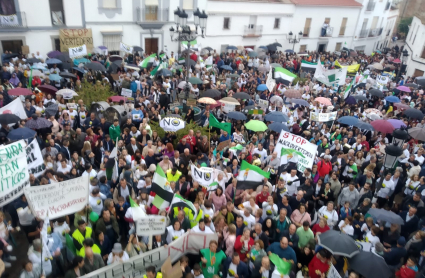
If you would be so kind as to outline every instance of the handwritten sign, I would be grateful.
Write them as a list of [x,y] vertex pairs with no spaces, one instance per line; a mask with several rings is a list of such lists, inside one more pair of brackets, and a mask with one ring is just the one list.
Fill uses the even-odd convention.
[[128,97],[132,97],[132,90],[130,89],[122,88],[121,95],[124,96]]
[[152,216],[143,217],[143,218],[137,221],[136,226],[136,232],[138,236],[147,236],[164,234],[166,229],[166,226],[167,222],[165,217],[163,216]]
[[223,111],[224,113],[228,113],[234,111],[235,111],[235,104],[224,103],[220,104],[222,105]]
[[258,102],[259,106],[263,108],[268,108],[269,104],[269,101],[261,99],[259,99]]
[[72,48],[77,47],[82,45],[86,45],[87,49],[93,49],[93,44],[92,29],[90,28],[84,28],[80,29],[60,29],[59,31],[60,47],[61,52],[67,52],[69,48]]
[[27,162],[29,173],[35,175],[33,176],[38,177],[44,173],[46,169],[46,167],[44,163],[41,151],[39,145],[36,140],[33,140],[26,148],[26,152]]
[[89,176],[83,176],[77,178],[58,183],[53,183],[48,185],[25,188],[25,195],[28,201],[30,207],[34,215],[42,219],[43,219],[48,215],[50,219],[52,219],[72,214],[83,209],[88,202],[89,188]]
[[29,181],[29,174],[27,164],[25,141],[22,140],[5,146],[0,146],[0,208],[21,196],[24,192],[24,188],[30,186]]
[[72,49],[70,46],[69,50],[69,54],[70,58],[84,57],[82,56],[87,55],[87,49],[86,45],[82,45],[82,46],[73,47]]
[[324,122],[333,121],[336,119],[337,113],[337,112],[324,113],[314,112],[310,112],[310,120],[313,121]]

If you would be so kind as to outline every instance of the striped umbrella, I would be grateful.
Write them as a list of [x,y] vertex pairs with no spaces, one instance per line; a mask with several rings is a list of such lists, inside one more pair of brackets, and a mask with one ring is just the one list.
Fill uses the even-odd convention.
[[214,99],[207,97],[202,97],[204,98],[200,98],[198,101],[199,103],[210,104],[217,104],[217,103]]

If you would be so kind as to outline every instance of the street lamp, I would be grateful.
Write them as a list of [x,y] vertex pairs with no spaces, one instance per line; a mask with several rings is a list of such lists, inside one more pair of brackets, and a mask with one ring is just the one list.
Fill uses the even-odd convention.
[[378,192],[382,187],[383,182],[387,174],[388,173],[394,168],[397,161],[397,158],[403,154],[403,152],[402,148],[397,145],[393,144],[391,145],[387,145],[385,149],[386,154],[384,158],[384,164],[383,162],[384,171],[382,176],[381,176],[379,184],[377,185],[376,192]]
[[293,34],[291,30],[288,35],[288,40],[290,44],[293,44],[293,49],[294,51],[295,44],[296,44],[300,42],[300,39],[303,34],[301,31],[298,33],[299,37],[298,40],[296,34],[294,38]]
[[408,58],[409,54],[407,50],[408,49],[404,49],[400,58],[401,58],[402,65],[401,63],[397,76],[397,80],[396,78],[397,82],[398,82],[401,75],[401,71],[404,64],[405,66],[407,63]]
[[406,129],[402,128],[398,128],[400,129],[395,129],[392,134],[393,138],[392,144],[397,145],[397,146],[402,147],[404,143],[409,137],[409,135]]
[[187,101],[189,94],[190,90],[190,86],[188,81],[189,77],[189,70],[190,66],[189,62],[191,49],[190,48],[191,42],[197,39],[199,26],[201,30],[201,35],[204,39],[205,35],[206,24],[208,16],[205,12],[205,9],[202,13],[199,8],[193,13],[194,19],[195,31],[192,31],[190,27],[187,23],[188,15],[184,10],[180,10],[178,7],[174,12],[174,22],[176,25],[176,30],[172,27],[168,30],[170,30],[171,41],[175,41],[180,42],[187,41],[186,62],[186,76],[185,78],[186,84],[184,88],[184,97],[182,98],[183,106],[183,112],[187,112]]

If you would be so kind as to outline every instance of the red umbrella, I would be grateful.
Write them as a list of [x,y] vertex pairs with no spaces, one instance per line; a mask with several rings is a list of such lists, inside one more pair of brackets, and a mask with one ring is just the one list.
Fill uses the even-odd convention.
[[302,92],[299,90],[293,89],[289,89],[285,91],[284,94],[287,98],[296,99],[300,99],[302,95]]
[[120,102],[121,100],[125,101],[125,97],[121,96],[113,96],[108,98],[113,102]]
[[50,94],[57,94],[55,93],[59,90],[55,87],[50,85],[40,85],[42,86],[38,86],[38,90],[39,88],[42,92]]
[[393,64],[394,63],[398,64],[401,63],[401,60],[398,58],[397,58],[393,60]]
[[24,88],[14,88],[16,89],[12,89],[7,92],[9,93],[7,94],[16,96],[25,95],[23,96],[29,95],[33,95],[32,91],[28,89]]
[[332,104],[329,98],[319,97],[313,100],[316,101],[324,105],[328,106],[332,105]]
[[386,133],[388,134],[393,132],[395,128],[394,127],[391,123],[385,120],[374,120],[376,121],[372,121],[370,124],[374,127],[375,131],[380,131],[378,132]]

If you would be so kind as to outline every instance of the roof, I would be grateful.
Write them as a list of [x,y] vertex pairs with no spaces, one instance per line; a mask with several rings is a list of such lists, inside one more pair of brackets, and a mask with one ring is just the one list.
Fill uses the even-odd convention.
[[207,0],[210,1],[228,2],[255,2],[262,3],[266,2],[267,3],[284,4],[292,4],[291,0]]
[[329,6],[354,7],[360,7],[364,6],[360,3],[354,0],[291,0],[292,3],[296,5],[305,6]]

